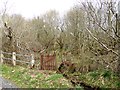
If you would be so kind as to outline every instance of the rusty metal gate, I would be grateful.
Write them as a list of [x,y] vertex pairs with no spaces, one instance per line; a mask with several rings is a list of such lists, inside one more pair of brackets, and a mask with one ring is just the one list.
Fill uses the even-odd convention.
[[56,55],[51,55],[47,54],[49,55],[41,55],[41,61],[40,59],[41,65],[41,70],[56,70],[57,67],[56,62]]

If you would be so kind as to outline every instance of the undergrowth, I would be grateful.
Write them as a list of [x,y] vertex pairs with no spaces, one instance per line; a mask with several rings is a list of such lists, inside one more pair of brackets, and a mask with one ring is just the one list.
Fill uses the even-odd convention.
[[101,88],[120,88],[120,80],[117,74],[110,72],[112,71],[102,70],[98,70],[96,71],[95,71],[87,73],[82,74],[78,72],[71,74],[71,78],[72,76],[76,76],[77,75],[79,80],[84,82],[88,84],[88,85],[95,86],[99,86]]
[[[2,72],[2,76],[14,82],[15,82],[15,83],[18,87],[27,88],[73,88],[73,86],[70,82],[70,81],[65,78],[64,78],[62,74],[58,74],[54,71],[50,71],[46,70],[46,72],[44,69],[44,71],[28,69],[29,68],[24,68],[20,66],[15,66],[15,67],[8,65],[3,64],[1,68]],[[99,87],[104,89],[107,88],[120,88],[120,82],[119,78],[116,74],[111,72],[112,71],[102,70],[98,70],[96,71],[95,71],[87,73],[82,73],[76,72],[72,74],[69,74],[70,77],[77,76],[77,79],[80,81],[87,83],[88,85],[95,86],[99,86]],[[76,90],[82,90],[81,86],[75,86]]]

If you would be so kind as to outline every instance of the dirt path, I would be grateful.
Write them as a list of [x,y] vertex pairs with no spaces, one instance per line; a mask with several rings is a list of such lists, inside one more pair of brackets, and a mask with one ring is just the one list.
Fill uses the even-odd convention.
[[0,76],[0,90],[3,88],[17,88],[17,86],[16,86],[8,80],[7,80],[4,78]]

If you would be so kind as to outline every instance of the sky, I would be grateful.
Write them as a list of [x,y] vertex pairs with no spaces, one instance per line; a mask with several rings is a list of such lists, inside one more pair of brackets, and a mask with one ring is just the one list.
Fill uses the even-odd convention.
[[[5,0],[1,0],[2,3],[5,3],[7,1],[7,6],[9,14],[21,14],[23,17],[30,18],[37,16],[41,16],[40,15],[45,13],[45,12],[50,10],[54,10],[58,11],[60,15],[62,15],[67,11],[74,5],[75,5],[76,0]],[[4,8],[4,5],[3,6]]]
[[[7,13],[12,14],[21,14],[23,17],[28,18],[32,18],[38,16],[39,16],[46,13],[47,11],[51,10],[55,10],[59,12],[60,16],[64,15],[65,13],[66,12],[73,6],[77,3],[81,1],[81,2],[84,1],[96,2],[98,0],[0,0],[0,11],[3,10],[5,4],[3,3],[7,2]],[[120,1],[118,0],[112,0],[115,1]],[[101,0],[104,1],[108,1],[106,0]]]

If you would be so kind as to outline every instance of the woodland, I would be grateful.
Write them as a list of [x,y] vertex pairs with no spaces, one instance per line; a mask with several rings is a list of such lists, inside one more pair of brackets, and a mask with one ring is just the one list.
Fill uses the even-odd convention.
[[[75,64],[75,66],[76,72],[87,73],[91,71],[100,70],[105,70],[109,71],[118,75],[120,74],[119,47],[120,49],[120,14],[118,13],[119,7],[120,5],[116,5],[116,2],[102,2],[99,0],[100,1],[95,4],[91,2],[86,2],[78,3],[72,7],[71,7],[69,11],[64,14],[65,15],[61,17],[57,11],[53,10],[51,10],[40,16],[35,17],[31,19],[27,19],[25,18],[21,15],[15,14],[11,15],[7,14],[7,5],[6,3],[4,9],[0,12],[1,22],[0,20],[1,25],[0,29],[1,43],[0,41],[1,49],[2,51],[7,52],[14,52],[26,54],[34,54],[35,58],[35,68],[39,68],[40,60],[40,55],[43,54],[56,54],[57,66],[58,67],[59,67],[61,62],[65,61],[69,61]],[[11,56],[7,56],[5,57],[9,57]],[[71,68],[68,70],[72,70]]]

